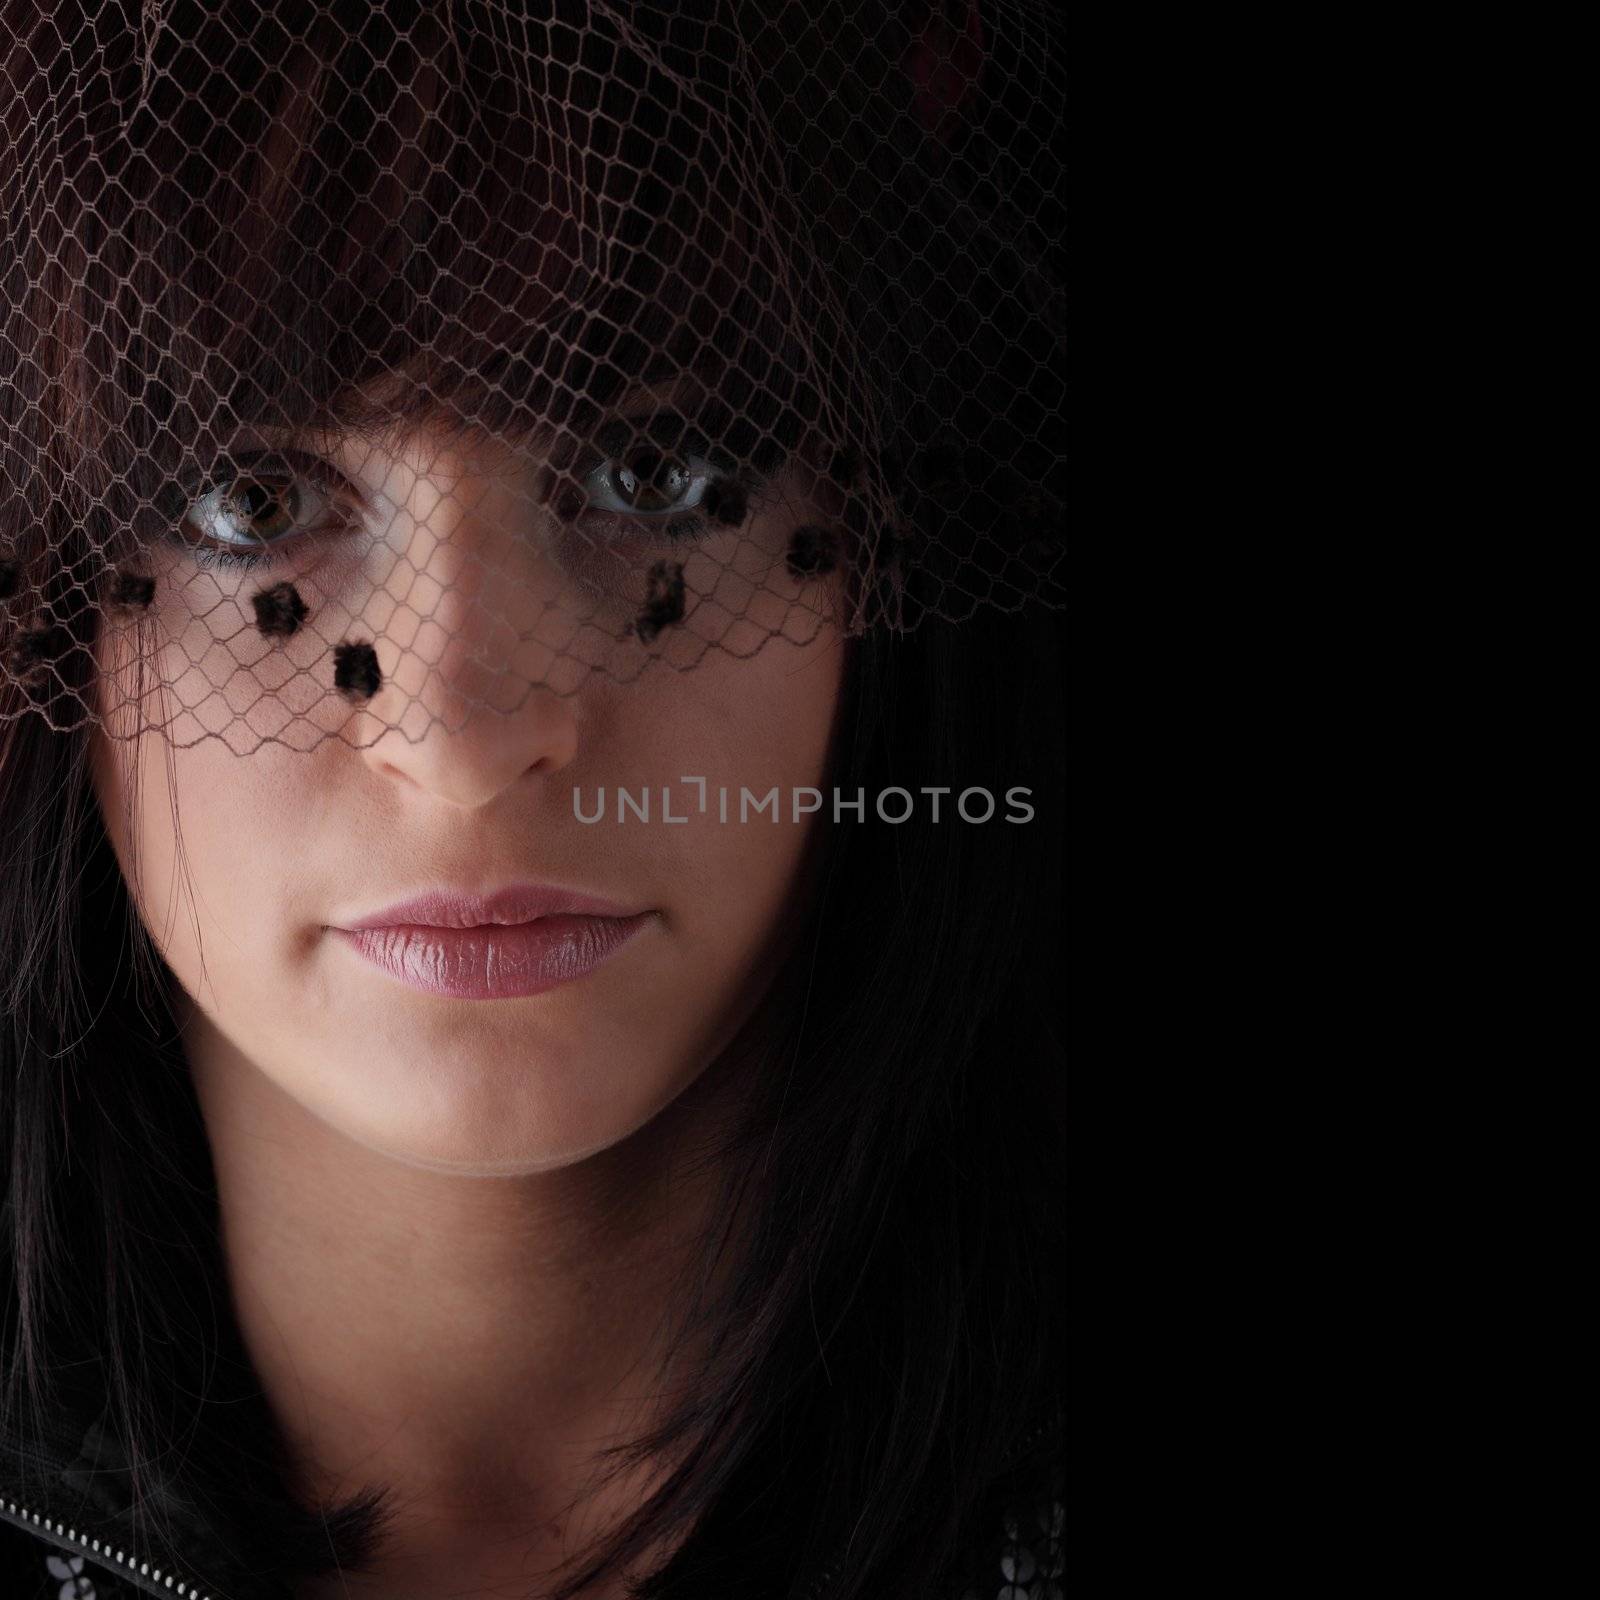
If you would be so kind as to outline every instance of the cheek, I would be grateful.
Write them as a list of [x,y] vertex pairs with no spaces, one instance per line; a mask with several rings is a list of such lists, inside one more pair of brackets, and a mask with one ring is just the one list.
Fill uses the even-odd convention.
[[158,738],[118,737],[98,727],[91,733],[91,776],[101,820],[119,864],[130,900],[164,956],[166,952],[165,930],[151,908],[170,904],[176,854],[170,811],[170,789],[165,758]]
[[[809,836],[817,826],[831,826],[831,804],[826,797],[829,755],[844,675],[846,643],[829,627],[803,647],[774,636],[748,661],[710,655],[691,673],[666,677],[643,693],[637,685],[618,696],[617,762],[603,761],[608,782],[652,789],[651,822],[620,824],[633,828],[680,901],[679,928],[706,959],[740,971],[788,904]],[[823,810],[794,816],[796,790],[823,791]],[[683,824],[662,821],[662,789]],[[619,833],[614,802],[606,829]],[[815,796],[801,795],[801,805],[815,804]],[[768,796],[777,796],[776,819]]]
[[160,953],[190,995],[208,980],[222,985],[261,957],[259,934],[270,925],[292,863],[286,856],[297,836],[287,790],[259,757],[239,757],[215,740],[189,750],[169,749],[158,733],[133,740],[97,738],[95,784],[103,818],[135,908]]

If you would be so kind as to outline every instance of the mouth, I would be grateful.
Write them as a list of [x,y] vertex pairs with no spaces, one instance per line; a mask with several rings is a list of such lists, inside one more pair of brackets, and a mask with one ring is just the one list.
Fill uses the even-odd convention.
[[443,997],[483,1000],[532,996],[580,979],[614,956],[657,915],[653,910],[635,911],[595,896],[536,885],[517,885],[486,895],[438,888],[329,929],[365,960],[411,989]]

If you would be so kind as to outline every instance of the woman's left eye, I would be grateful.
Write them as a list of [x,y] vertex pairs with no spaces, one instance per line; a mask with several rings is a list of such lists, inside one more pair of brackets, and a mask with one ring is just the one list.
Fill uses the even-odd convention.
[[673,413],[661,413],[653,417],[612,423],[595,439],[596,447],[610,452],[581,479],[588,507],[596,512],[647,519],[676,517],[697,509],[719,469],[700,452],[710,448],[706,441]]

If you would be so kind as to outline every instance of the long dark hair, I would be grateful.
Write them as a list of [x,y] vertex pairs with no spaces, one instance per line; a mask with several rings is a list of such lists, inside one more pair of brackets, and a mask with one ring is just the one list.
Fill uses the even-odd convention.
[[[827,1579],[829,1597],[929,1594],[1022,1448],[1047,1440],[1064,1404],[1064,1048],[1058,971],[1064,777],[1059,614],[1026,605],[1026,591],[964,594],[939,511],[956,492],[997,545],[1030,549],[1057,537],[1060,505],[1044,490],[1058,380],[1027,339],[1060,317],[1048,242],[1029,243],[977,178],[952,202],[953,167],[920,212],[926,229],[992,227],[991,275],[1007,291],[969,325],[920,310],[907,273],[858,230],[826,265],[898,382],[884,382],[873,444],[905,477],[904,505],[926,542],[920,627],[854,640],[830,782],[867,798],[863,820],[830,825],[792,953],[745,1036],[766,1043],[739,1122],[719,1156],[720,1216],[751,1221],[736,1261],[713,1295],[687,1281],[676,1314],[711,1352],[671,1414],[636,1449],[683,1462],[639,1512],[574,1570],[562,1599],[676,1532],[689,1535],[641,1595],[767,1594],[777,1570],[805,1597]],[[154,1539],[193,1549],[190,1511],[236,1530],[226,1556],[287,1580],[370,1561],[389,1511],[381,1486],[341,1506],[302,1507],[284,1489],[285,1454],[228,1310],[210,1150],[173,1026],[172,978],[140,925],[92,797],[87,730],[0,705],[0,1134],[4,1141],[0,1433],[49,1437],[69,1394],[101,1396],[140,1485],[137,1513]],[[234,292],[192,260],[147,253],[104,296],[172,296],[192,313],[164,349],[150,343],[149,319],[123,341],[50,313],[117,268],[102,252],[56,282],[67,256],[30,233],[9,258],[0,310],[0,449],[7,475],[0,541],[57,574],[56,594],[80,593],[78,532],[51,526],[41,484],[65,465],[40,428],[75,404],[99,425],[83,507],[115,521],[119,495],[154,500],[136,475],[198,401],[248,410],[253,397],[214,374],[249,372],[257,406],[309,394],[335,414],[357,366],[399,372],[445,350],[473,415],[498,394],[536,409],[575,377],[529,350],[507,369],[504,330],[465,319],[421,326],[397,313],[415,293],[384,244],[417,220],[403,204],[359,250],[382,284],[355,308],[330,308],[327,366],[278,371],[288,356],[245,323],[203,324]],[[854,39],[898,62],[932,8],[818,7],[817,37]],[[819,207],[841,186],[892,179],[841,167],[849,142],[824,117],[821,144],[795,129],[793,188]],[[918,373],[991,378],[960,438],[928,436]],[[810,374],[773,395],[761,436],[788,445],[818,421]],[[1029,790],[1033,821],[968,823],[952,813],[956,790]],[[129,15],[99,59],[111,82],[140,80],[140,17]],[[110,173],[82,148],[74,158],[107,185],[95,204],[113,208],[139,172]],[[871,798],[895,785],[919,798],[909,821],[880,821]],[[613,298],[607,314],[649,338],[648,312]],[[93,611],[61,611],[78,645],[92,643]],[[224,36],[260,26],[219,6]],[[938,824],[921,791],[949,785]],[[838,118],[894,115],[847,105]],[[330,8],[305,6],[308,33]]]

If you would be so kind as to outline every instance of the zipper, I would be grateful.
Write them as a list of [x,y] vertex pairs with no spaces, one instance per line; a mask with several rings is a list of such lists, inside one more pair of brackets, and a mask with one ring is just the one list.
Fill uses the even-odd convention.
[[116,1572],[117,1579],[153,1595],[181,1597],[185,1600],[211,1600],[211,1596],[199,1585],[180,1580],[169,1570],[156,1566],[108,1540],[93,1536],[27,1507],[5,1495],[0,1495],[0,1518],[21,1528],[32,1536],[45,1538],[70,1555],[89,1555],[103,1566],[124,1569]]
[[[1012,1451],[1001,1466],[1002,1473],[1024,1457],[1033,1447],[1051,1431],[1061,1426],[1064,1419],[1062,1414],[1058,1412],[1035,1427]],[[841,1546],[832,1561],[806,1593],[802,1600],[820,1600],[834,1582],[843,1563],[845,1547]]]
[[[127,1571],[116,1576],[151,1594],[160,1596],[177,1595],[183,1600],[211,1600],[211,1596],[198,1584],[188,1583],[118,1547],[113,1553],[112,1541],[99,1539],[32,1510],[0,1494],[0,1517],[36,1536],[42,1535],[71,1554],[88,1553],[107,1566],[113,1563]],[[1038,1424],[1008,1456],[1002,1470],[1023,1457],[1044,1436],[1062,1423],[1058,1414]],[[803,1600],[821,1600],[836,1578],[843,1563],[845,1546],[841,1546],[828,1566],[807,1591]]]

